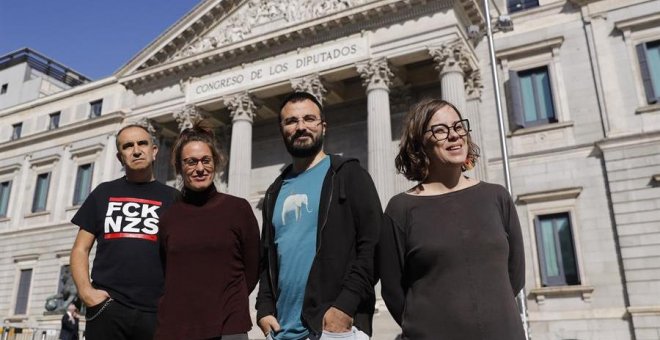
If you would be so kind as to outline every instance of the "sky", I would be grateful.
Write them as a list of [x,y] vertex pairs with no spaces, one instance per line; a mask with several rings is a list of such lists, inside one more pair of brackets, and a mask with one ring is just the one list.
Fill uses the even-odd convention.
[[195,6],[200,0],[0,0],[0,56],[28,47],[94,80],[110,76]]

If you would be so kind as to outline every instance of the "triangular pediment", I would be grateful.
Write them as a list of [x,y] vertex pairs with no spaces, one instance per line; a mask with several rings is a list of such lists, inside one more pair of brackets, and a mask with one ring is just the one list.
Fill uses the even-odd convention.
[[299,25],[369,3],[382,2],[382,0],[235,0],[207,0],[202,2],[137,55],[116,73],[120,76],[126,76],[147,68],[183,59],[212,50],[223,48],[242,41]]

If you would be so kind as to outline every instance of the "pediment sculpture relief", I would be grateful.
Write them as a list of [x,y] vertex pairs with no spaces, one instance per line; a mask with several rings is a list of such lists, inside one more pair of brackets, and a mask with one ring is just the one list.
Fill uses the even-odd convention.
[[206,36],[199,38],[175,54],[171,59],[173,60],[195,55],[228,44],[243,40],[253,35],[282,28],[337,12],[375,0],[249,0],[243,7],[239,9],[215,28]]

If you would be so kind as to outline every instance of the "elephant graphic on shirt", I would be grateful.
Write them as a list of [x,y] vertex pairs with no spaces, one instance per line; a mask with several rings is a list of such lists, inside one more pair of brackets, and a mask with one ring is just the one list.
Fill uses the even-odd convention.
[[308,196],[305,194],[293,194],[288,196],[285,200],[283,204],[282,211],[282,225],[286,224],[285,215],[290,212],[294,212],[296,221],[297,222],[299,221],[301,216],[302,206],[304,204],[307,212],[309,213],[313,212],[308,208]]

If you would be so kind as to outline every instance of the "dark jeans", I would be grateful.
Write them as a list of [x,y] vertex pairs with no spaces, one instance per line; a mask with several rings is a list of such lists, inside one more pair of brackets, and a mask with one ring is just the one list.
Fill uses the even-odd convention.
[[[135,309],[113,300],[108,303],[103,311],[94,319],[86,322],[85,336],[87,340],[152,340],[154,335],[158,315],[154,312],[146,312]],[[86,318],[94,317],[98,312],[106,302],[87,308]]]

